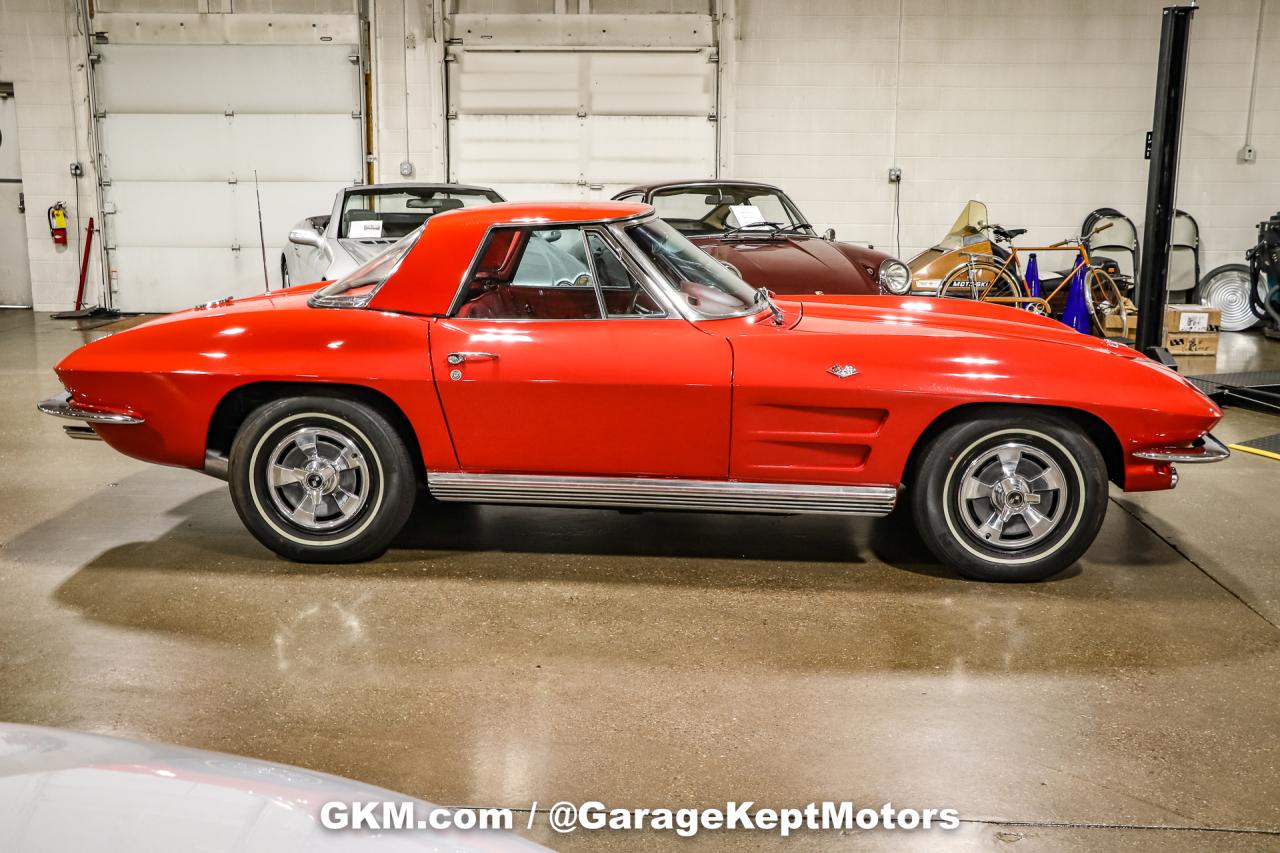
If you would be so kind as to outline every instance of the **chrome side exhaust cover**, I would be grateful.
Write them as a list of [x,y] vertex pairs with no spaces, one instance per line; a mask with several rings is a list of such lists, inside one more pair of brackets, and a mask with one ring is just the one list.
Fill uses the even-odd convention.
[[649,509],[778,514],[821,514],[881,516],[889,514],[897,501],[898,488],[890,486],[845,486],[778,484],[747,482],[664,479],[456,473],[428,473],[428,491],[440,501],[504,504]]

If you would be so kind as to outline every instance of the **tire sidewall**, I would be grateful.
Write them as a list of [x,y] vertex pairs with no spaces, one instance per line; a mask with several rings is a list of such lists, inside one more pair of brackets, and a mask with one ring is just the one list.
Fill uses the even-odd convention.
[[[959,452],[946,472],[942,487],[943,497],[941,509],[948,531],[960,546],[977,558],[1007,566],[1025,565],[1050,556],[1066,544],[1079,525],[1084,515],[1086,483],[1084,474],[1078,462],[1060,442],[1042,431],[1026,428],[1009,428],[984,435]],[[1023,553],[983,547],[957,516],[960,509],[957,502],[962,472],[975,456],[1012,441],[1020,441],[1052,456],[1067,477],[1068,487],[1065,499],[1065,513],[1058,525],[1045,540],[1036,543]]]
[[[934,439],[924,456],[914,488],[913,507],[920,533],[937,558],[957,568],[965,576],[986,580],[1013,581],[1039,580],[1057,573],[1077,560],[1094,540],[1105,516],[1107,493],[1105,465],[1095,445],[1079,430],[1046,417],[1017,416],[1017,426],[1009,426],[1010,418],[988,417],[951,427]],[[1056,461],[1066,481],[1064,516],[1048,537],[1018,552],[983,546],[959,517],[958,495],[964,470],[977,455],[1011,441],[1029,444]]]
[[[242,520],[258,540],[284,557],[311,562],[346,562],[371,558],[384,551],[404,524],[412,507],[416,484],[409,455],[395,429],[377,411],[361,403],[340,398],[302,397],[267,403],[251,414],[237,435],[231,453],[229,476],[233,501]],[[336,431],[356,443],[365,458],[371,492],[351,523],[331,531],[310,531],[288,522],[270,496],[267,474],[275,444],[290,432],[309,425]]]

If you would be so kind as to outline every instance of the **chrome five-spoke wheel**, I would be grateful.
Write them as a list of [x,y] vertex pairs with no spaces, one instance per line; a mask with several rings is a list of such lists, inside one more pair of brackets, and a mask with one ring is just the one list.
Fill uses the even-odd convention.
[[909,487],[917,530],[932,552],[942,561],[957,568],[965,576],[981,580],[1015,581],[1040,580],[1059,572],[1081,556],[1095,537],[1105,516],[1108,468],[1095,441],[1072,418],[1028,407],[995,407],[958,415],[929,441],[921,456]]
[[331,429],[305,426],[287,435],[276,444],[270,455],[269,482],[271,499],[282,514],[304,529],[321,531],[334,529],[351,520],[367,502],[370,484],[365,457],[353,440]]
[[1065,503],[1062,493],[1065,481],[1062,469],[1049,455],[1026,443],[1011,441],[981,453],[968,464],[962,475],[957,498],[959,517],[973,535],[997,548],[1008,550],[1020,549],[1041,541],[1053,531],[1063,519]]
[[229,477],[233,501],[242,520],[263,544],[285,557],[310,562],[344,562],[368,559],[384,551],[404,525],[415,501],[418,478],[403,435],[392,422],[395,414],[364,401],[321,392],[265,403],[249,414],[231,446]]

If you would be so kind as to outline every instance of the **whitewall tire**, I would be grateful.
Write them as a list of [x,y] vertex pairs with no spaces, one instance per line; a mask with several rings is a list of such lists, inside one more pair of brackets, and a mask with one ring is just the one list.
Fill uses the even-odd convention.
[[229,479],[233,502],[243,522],[260,542],[282,556],[305,562],[354,562],[373,558],[384,552],[406,522],[415,500],[416,482],[412,460],[404,441],[383,414],[367,404],[336,396],[311,396],[282,399],[262,406],[250,414],[236,436],[230,455]]
[[1067,419],[1039,413],[998,410],[952,426],[935,436],[922,453],[911,495],[913,513],[922,537],[934,555],[967,577],[992,581],[1034,581],[1053,576],[1075,562],[1092,545],[1106,513],[1107,473],[1102,454],[1086,434]]

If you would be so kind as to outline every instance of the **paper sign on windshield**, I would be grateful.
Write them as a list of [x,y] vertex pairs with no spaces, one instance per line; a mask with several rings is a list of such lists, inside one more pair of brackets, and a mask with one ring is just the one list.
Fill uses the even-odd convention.
[[756,205],[731,205],[730,208],[733,215],[737,222],[738,227],[746,227],[766,221],[764,216]]
[[358,220],[349,223],[349,227],[348,236],[352,238],[382,238],[382,222],[379,220]]

